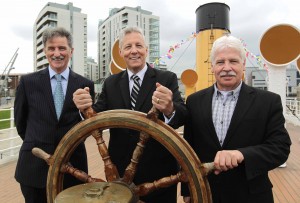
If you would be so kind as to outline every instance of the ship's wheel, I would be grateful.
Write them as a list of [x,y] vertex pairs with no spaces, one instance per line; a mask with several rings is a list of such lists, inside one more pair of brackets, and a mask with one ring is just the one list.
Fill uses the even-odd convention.
[[[195,153],[190,146],[175,130],[158,119],[155,107],[147,114],[129,110],[114,110],[102,112],[97,114],[91,109],[86,113],[87,119],[74,126],[62,139],[52,156],[47,154],[40,149],[34,148],[32,153],[42,158],[49,164],[49,168],[47,180],[47,197],[48,203],[87,202],[97,202],[101,203],[108,202],[119,202],[134,203],[139,202],[139,197],[161,188],[168,187],[179,182],[184,182],[188,183],[192,202],[197,203],[212,203],[210,188],[206,176],[213,168],[213,163],[202,164]],[[136,186],[133,181],[139,159],[142,157],[144,147],[147,146],[147,140],[151,137],[162,144],[176,159],[181,168],[179,172],[151,183],[144,183]],[[118,170],[111,160],[106,145],[102,136],[103,130],[112,128],[126,128],[138,131],[140,132],[140,139],[136,146],[132,156],[131,162],[126,169],[123,177],[119,177]],[[74,168],[67,162],[77,146],[91,135],[94,137],[100,154],[104,163],[104,169],[106,181],[92,177],[80,170]],[[87,183],[63,190],[63,177],[66,172]]]

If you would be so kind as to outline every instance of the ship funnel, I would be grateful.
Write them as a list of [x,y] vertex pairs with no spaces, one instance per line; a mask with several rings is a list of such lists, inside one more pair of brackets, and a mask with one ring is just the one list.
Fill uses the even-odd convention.
[[216,3],[210,3],[204,4],[200,6],[196,9],[196,32],[198,33],[196,39],[196,71],[198,75],[198,81],[196,85],[196,91],[207,88],[215,83],[215,79],[214,75],[211,71],[210,51],[215,40],[230,32],[229,25],[229,13],[230,9],[229,6],[223,3]]
[[286,89],[287,85],[286,74],[286,67],[292,62],[298,59],[300,54],[300,34],[299,30],[295,27],[287,24],[278,24],[268,29],[262,36],[260,42],[260,49],[261,55],[267,63],[268,67],[268,90],[276,93],[280,95],[281,97],[283,108],[283,112],[285,115],[286,103]]

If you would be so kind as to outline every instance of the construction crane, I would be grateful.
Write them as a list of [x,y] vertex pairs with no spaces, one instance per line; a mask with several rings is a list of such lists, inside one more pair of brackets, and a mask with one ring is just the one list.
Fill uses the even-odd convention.
[[8,88],[8,84],[10,81],[9,74],[11,70],[16,69],[13,66],[16,59],[18,55],[18,53],[17,53],[19,49],[19,47],[15,52],[8,64],[1,75],[0,82],[0,96],[2,96],[3,91],[4,93],[5,98],[7,95]]

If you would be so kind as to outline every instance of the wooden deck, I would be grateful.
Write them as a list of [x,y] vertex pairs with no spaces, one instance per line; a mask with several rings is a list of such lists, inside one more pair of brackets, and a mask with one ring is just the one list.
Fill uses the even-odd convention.
[[[271,171],[269,175],[273,184],[273,190],[275,203],[299,203],[300,201],[300,135],[300,127],[287,124],[287,128],[290,134],[292,141],[291,153],[287,162],[287,168],[277,168]],[[24,200],[20,190],[19,185],[14,178],[14,174],[16,165],[16,161],[12,161],[0,166],[0,202],[15,203],[19,203],[24,202]],[[90,173],[91,177],[97,177],[104,178],[103,165],[99,154],[95,146],[95,142],[93,138],[89,137],[86,142],[88,153]],[[182,198],[178,195],[178,203],[182,203]]]

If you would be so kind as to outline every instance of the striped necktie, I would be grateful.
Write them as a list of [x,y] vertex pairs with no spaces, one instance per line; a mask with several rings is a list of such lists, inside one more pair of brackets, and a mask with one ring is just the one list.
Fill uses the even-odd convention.
[[62,80],[62,76],[60,74],[56,74],[55,77],[57,82],[56,87],[54,93],[54,102],[57,116],[58,120],[61,114],[62,109],[64,101],[64,96],[61,80]]
[[140,88],[139,79],[140,79],[137,75],[133,75],[132,78],[134,82],[131,93],[131,109],[133,110],[135,109],[135,105],[137,100],[137,98]]

